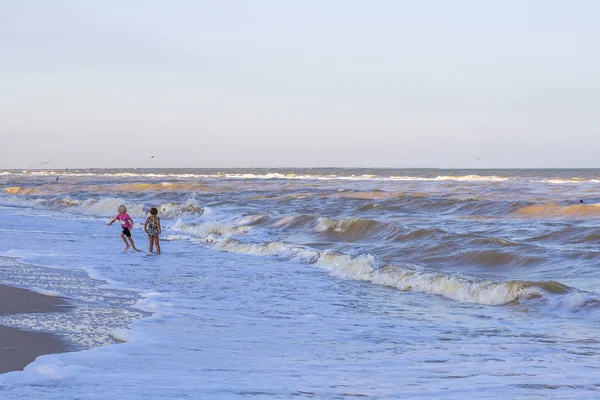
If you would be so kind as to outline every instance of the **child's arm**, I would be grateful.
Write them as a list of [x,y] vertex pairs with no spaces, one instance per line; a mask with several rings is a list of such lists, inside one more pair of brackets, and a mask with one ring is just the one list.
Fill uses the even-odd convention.
[[162,232],[161,224],[160,219],[158,216],[157,218],[158,234],[161,234]]
[[132,230],[134,226],[134,222],[132,218],[130,217],[129,218],[130,223],[131,225]]
[[117,219],[116,217],[112,219],[108,224],[108,226],[109,226],[114,223]]
[[144,226],[144,230],[147,234],[148,232],[147,228],[149,221],[150,217],[148,217],[145,222]]

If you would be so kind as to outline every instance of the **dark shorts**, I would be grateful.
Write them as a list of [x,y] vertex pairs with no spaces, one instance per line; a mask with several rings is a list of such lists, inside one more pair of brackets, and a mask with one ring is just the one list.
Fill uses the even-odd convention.
[[128,228],[123,228],[123,229],[122,233],[127,237],[131,237],[131,234]]

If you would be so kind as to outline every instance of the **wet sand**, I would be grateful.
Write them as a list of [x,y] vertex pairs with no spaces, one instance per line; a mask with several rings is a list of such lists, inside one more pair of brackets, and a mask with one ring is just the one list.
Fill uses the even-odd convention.
[[[68,351],[67,345],[59,338],[49,333],[26,331],[8,327],[0,326],[0,373],[21,370],[39,356],[45,354],[54,354]],[[42,295],[28,290],[8,286],[0,285],[0,315],[19,313],[65,312],[69,308],[63,298]]]

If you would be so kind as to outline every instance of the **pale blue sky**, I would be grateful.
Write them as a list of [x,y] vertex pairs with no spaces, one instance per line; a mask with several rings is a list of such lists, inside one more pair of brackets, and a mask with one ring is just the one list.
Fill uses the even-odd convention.
[[594,1],[297,1],[19,0],[0,0],[0,168],[31,168],[51,159],[47,167],[236,167],[247,166],[446,167],[600,167],[600,2]]

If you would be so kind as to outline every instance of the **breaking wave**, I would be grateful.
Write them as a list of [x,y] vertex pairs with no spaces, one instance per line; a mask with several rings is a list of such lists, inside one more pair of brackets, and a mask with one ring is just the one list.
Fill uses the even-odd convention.
[[195,242],[213,243],[216,250],[259,256],[274,256],[281,259],[293,260],[312,265],[328,271],[332,276],[348,279],[364,281],[405,291],[412,291],[441,296],[454,301],[496,306],[536,302],[550,311],[568,311],[574,313],[585,311],[600,311],[600,300],[587,293],[580,292],[557,281],[528,281],[514,280],[506,282],[496,281],[417,269],[413,267],[394,265],[380,266],[375,257],[371,255],[360,255],[355,257],[330,251],[320,251],[307,247],[281,242],[253,243],[241,241],[231,237],[219,238],[210,236]]
[[511,178],[495,176],[483,176],[477,175],[472,174],[472,175],[457,176],[445,175],[441,175],[433,178],[421,177],[398,177],[394,176],[390,178],[393,180],[412,180],[435,181],[479,181],[500,182],[507,181],[511,179]]
[[159,215],[164,218],[176,218],[185,215],[192,215],[198,217],[204,213],[204,208],[198,205],[193,197],[182,203],[175,203],[169,202],[161,204],[155,204],[133,203],[122,198],[118,197],[105,197],[97,199],[92,198],[84,200],[79,200],[67,197],[53,198],[42,198],[34,199],[23,197],[4,197],[0,200],[2,204],[26,207],[66,210],[77,214],[104,217],[107,217],[116,215],[118,206],[124,204],[127,208],[129,214],[133,217],[146,217],[151,207],[155,207],[159,210]]
[[196,204],[194,200],[189,200],[183,204],[171,203],[166,203],[158,205],[149,204],[133,203],[128,202],[121,198],[115,198],[110,197],[98,199],[89,199],[82,201],[74,200],[79,204],[70,206],[74,212],[87,215],[100,216],[111,216],[115,214],[119,205],[124,204],[127,208],[129,214],[133,217],[145,217],[148,215],[150,208],[155,207],[157,208],[161,217],[166,218],[176,218],[186,214],[200,216],[204,213],[204,209]]
[[354,240],[369,237],[367,238],[373,239],[384,236],[389,237],[396,233],[397,229],[393,224],[389,223],[385,224],[375,220],[360,218],[336,219],[320,217],[316,221],[316,231],[322,233],[333,234],[349,240]]
[[265,221],[266,217],[266,215],[260,214],[256,215],[251,215],[243,217],[236,222],[237,225],[244,225],[253,226]]
[[281,229],[305,228],[312,232],[327,235],[334,235],[337,239],[353,241],[364,239],[375,239],[383,237],[390,237],[396,233],[397,229],[392,223],[382,223],[374,219],[360,218],[348,218],[338,219],[319,216],[307,215],[296,215],[281,217],[271,224],[271,227]]
[[[283,260],[292,260],[317,267],[327,271],[333,276],[346,279],[358,280],[402,290],[437,295],[456,301],[494,306],[526,304],[537,304],[551,312],[567,311],[573,313],[588,311],[600,311],[600,299],[596,299],[592,294],[579,291],[554,280],[538,281],[517,280],[505,281],[495,281],[487,279],[446,273],[421,268],[392,264],[383,266],[374,255],[368,254],[353,256],[330,250],[321,251],[310,247],[280,241],[264,242],[253,242],[242,240],[238,237],[250,232],[251,226],[212,221],[191,225],[178,221],[173,229],[193,236],[192,243],[211,243],[215,250],[258,256],[273,256]],[[502,252],[489,255],[486,251],[479,254],[473,254],[468,257],[492,257],[485,262],[493,264],[515,262],[529,264],[538,260],[505,259]],[[338,221],[327,224],[327,229],[337,225]],[[260,216],[250,216],[250,222]],[[296,216],[303,220],[308,216]],[[243,218],[237,222],[245,222]]]
[[204,241],[211,241],[212,235],[216,235],[224,237],[246,234],[252,230],[252,226],[241,225],[219,221],[208,221],[196,224],[190,223],[185,223],[180,219],[178,219],[175,224],[170,227],[169,229],[191,235],[197,238],[203,238]]

